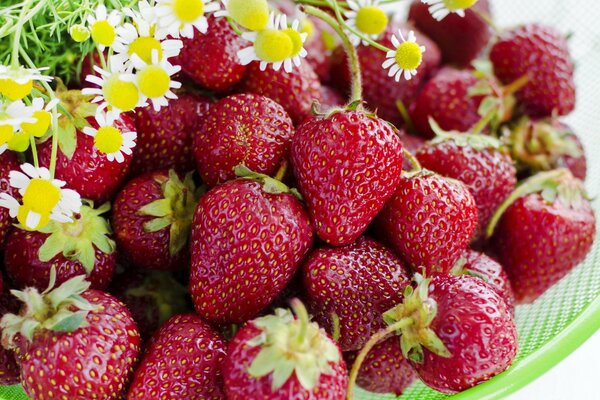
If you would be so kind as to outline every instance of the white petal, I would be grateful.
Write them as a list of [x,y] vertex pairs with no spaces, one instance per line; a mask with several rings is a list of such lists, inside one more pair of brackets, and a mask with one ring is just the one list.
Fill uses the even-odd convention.
[[25,224],[27,228],[34,229],[38,226],[41,220],[41,215],[35,212],[31,211],[29,211],[26,217],[26,219]]

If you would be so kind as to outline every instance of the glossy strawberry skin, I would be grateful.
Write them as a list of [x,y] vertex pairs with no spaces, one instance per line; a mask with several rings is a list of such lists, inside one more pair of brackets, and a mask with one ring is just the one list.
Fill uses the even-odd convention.
[[360,350],[372,335],[385,327],[382,317],[383,313],[403,301],[403,288],[410,284],[410,275],[399,258],[382,245],[367,237],[362,237],[349,246],[338,248],[323,247],[314,251],[305,262],[302,272],[310,312],[317,323],[331,334],[333,330],[332,317],[334,313],[339,318],[340,338],[337,340],[343,352]]
[[[59,285],[69,279],[86,273],[82,264],[75,260],[70,260],[60,253],[47,262],[40,261],[39,256],[40,247],[44,244],[49,235],[44,233],[36,232],[30,232],[20,229],[14,229],[8,237],[4,260],[6,271],[11,280],[17,288],[34,287],[43,292],[48,287],[51,267],[56,266],[56,285]],[[95,260],[94,267],[87,279],[93,289],[103,290],[107,288],[112,278],[116,268],[116,251],[108,255],[95,247]]]
[[92,311],[85,317],[89,325],[78,329],[70,333],[42,331],[35,334],[32,343],[18,350],[18,355],[21,361],[21,382],[31,400],[54,399],[88,399],[94,397],[117,400],[123,398],[138,358],[140,347],[140,339],[138,330],[126,307],[111,296],[101,291],[89,290],[81,295],[92,304],[101,307],[96,311]]
[[515,292],[517,303],[530,303],[534,301],[584,259],[590,249],[594,239],[596,222],[594,213],[589,202],[584,200],[577,208],[571,208],[558,201],[551,204],[545,201],[540,194],[532,194],[519,199],[506,210],[497,226],[492,240],[499,260],[508,273]]
[[[6,193],[14,197],[19,195],[17,190],[13,189],[10,185],[10,179],[9,177],[10,171],[19,171],[19,162],[14,152],[7,151],[0,155],[0,193]],[[0,207],[0,253],[4,250],[5,241],[12,228],[13,219],[10,217],[8,209]]]
[[399,181],[402,167],[402,145],[394,129],[384,121],[360,111],[340,111],[327,118],[312,117],[299,127],[292,141],[291,159],[294,172],[300,190],[304,197],[317,233],[322,240],[334,246],[342,246],[354,242],[366,229],[368,225],[384,205],[385,201],[392,195]]
[[488,24],[473,11],[490,15],[490,6],[488,0],[480,0],[474,5],[472,10],[466,10],[464,18],[452,13],[439,22],[432,17],[429,11],[429,5],[423,3],[419,0],[415,0],[411,5],[408,18],[419,29],[432,39],[440,48],[444,64],[453,64],[459,67],[467,67],[481,52],[492,36]]
[[448,272],[467,246],[477,225],[477,211],[475,201],[465,186],[457,181],[452,181],[431,172],[422,172],[414,176],[402,177],[395,193],[386,204],[375,222],[375,230],[383,242],[388,244],[412,269],[422,269],[426,276],[431,276],[433,272]]
[[501,149],[488,148],[478,149],[471,145],[461,146],[451,139],[438,144],[428,143],[417,152],[417,158],[423,167],[450,178],[456,179],[464,183],[474,198],[478,212],[478,226],[474,236],[477,240],[483,233],[495,211],[513,191],[517,181],[516,170],[509,154]]
[[295,130],[291,119],[284,108],[268,97],[252,94],[240,94],[227,97],[212,106],[193,141],[193,149],[198,169],[203,180],[207,185],[212,186],[236,178],[234,168],[241,164],[256,172],[271,175],[276,172],[282,160],[288,154],[290,142]]
[[320,89],[321,85],[317,75],[308,63],[303,62],[300,67],[294,68],[292,72],[285,72],[283,68],[278,71],[274,71],[270,66],[265,71],[261,71],[259,63],[253,62],[248,67],[244,79],[238,87],[238,91],[244,93],[252,93],[268,97],[278,103],[285,109],[296,125],[300,124],[304,120],[311,115],[311,109],[312,105],[315,100],[320,100]]
[[154,398],[158,399],[167,398],[187,399],[198,398],[209,400],[219,400],[224,399],[221,365],[226,355],[226,343],[215,331],[198,316],[194,314],[181,314],[173,317],[167,321],[153,337],[135,373],[127,396],[128,400]]
[[[112,199],[123,183],[129,171],[133,156],[124,154],[125,161],[121,163],[108,160],[105,154],[99,152],[94,145],[94,138],[77,131],[77,147],[71,159],[69,159],[59,150],[57,154],[56,173],[56,178],[67,182],[66,187],[77,191],[83,198],[88,199],[99,205]],[[51,156],[51,139],[38,147],[40,166],[49,167]],[[115,126],[125,132],[136,131],[133,120],[127,114],[121,114],[119,118],[115,120]],[[94,118],[90,117],[87,122],[94,128],[99,128]]]
[[190,290],[197,312],[208,321],[219,324],[243,322],[255,316],[278,296],[291,279],[312,246],[313,233],[308,216],[301,203],[291,194],[267,194],[260,184],[255,181],[240,179],[215,187],[200,199],[193,221],[192,229]]
[[520,90],[516,94],[517,99],[522,103],[527,114],[533,117],[545,117],[553,114],[566,115],[573,111],[575,104],[574,66],[570,56],[566,37],[554,28],[538,24],[530,24],[519,27],[514,30],[506,32],[492,48],[490,54],[496,76],[505,84],[513,82],[525,75],[529,77],[528,83]]
[[195,30],[193,39],[183,38],[183,47],[179,55],[175,58],[173,64],[182,66],[182,72],[202,87],[212,91],[221,92],[229,90],[241,80],[246,70],[245,66],[241,65],[237,56],[237,52],[251,44],[235,32],[229,24],[226,18],[208,17],[208,30],[204,35]]
[[346,366],[340,351],[340,361],[335,364],[330,364],[334,371],[334,375],[321,374],[317,386],[310,391],[306,390],[300,383],[295,375],[291,376],[281,388],[274,392],[271,387],[272,374],[257,379],[248,374],[247,370],[260,351],[261,346],[251,346],[246,343],[263,332],[250,321],[240,330],[229,344],[227,357],[223,365],[226,395],[228,400],[288,400],[292,398],[300,400],[342,400],[346,399],[347,375]]
[[457,277],[443,274],[434,275],[429,285],[429,297],[437,303],[437,313],[430,326],[452,355],[448,358],[441,357],[424,348],[424,358],[423,363],[410,362],[416,370],[423,382],[442,393],[454,393],[462,391],[501,373],[509,367],[517,352],[517,333],[515,324],[509,309],[498,293],[480,279],[466,275]]
[[131,167],[131,172],[135,176],[148,172],[172,169],[183,174],[193,170],[195,166],[192,150],[192,138],[196,136],[203,121],[212,103],[211,99],[191,93],[178,93],[178,99],[170,100],[169,107],[163,107],[159,112],[155,111],[151,105],[136,110],[135,120],[137,131],[137,143],[134,149],[134,156]]
[[336,90],[328,86],[322,85],[321,90],[321,99],[320,104],[322,110],[326,110],[330,109],[334,107],[340,107],[346,103],[346,99]]

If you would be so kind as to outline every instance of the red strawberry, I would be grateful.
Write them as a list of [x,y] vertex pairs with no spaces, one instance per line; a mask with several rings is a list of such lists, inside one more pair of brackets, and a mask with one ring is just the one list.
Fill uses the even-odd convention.
[[94,289],[105,290],[108,286],[116,268],[116,259],[115,246],[110,234],[110,227],[107,220],[101,216],[111,208],[107,204],[95,210],[86,205],[82,206],[80,216],[71,223],[60,224],[52,221],[39,232],[30,232],[20,229],[14,229],[8,238],[6,251],[4,257],[6,272],[17,288],[34,287],[40,290],[45,290],[49,285],[52,267],[56,269],[56,282],[60,284],[78,275],[85,274]]
[[207,185],[212,186],[235,178],[234,168],[238,165],[243,164],[254,171],[268,175],[273,175],[288,152],[291,139],[294,133],[294,127],[291,119],[282,106],[269,98],[253,94],[239,94],[227,97],[212,106],[193,141],[193,149],[198,169],[203,180]]
[[[402,101],[407,108],[415,101],[418,91],[433,69],[439,65],[440,59],[439,49],[430,39],[410,25],[405,23],[399,24],[391,21],[386,30],[378,42],[388,47],[393,48],[391,40],[392,34],[397,36],[400,28],[405,38],[410,30],[415,30],[416,37],[419,44],[425,46],[427,50],[423,55],[423,63],[418,69],[418,74],[409,81],[403,79],[398,82],[388,76],[388,71],[381,67],[386,58],[386,54],[380,50],[371,46],[359,45],[357,51],[361,67],[362,82],[364,99],[370,108],[376,111],[378,116],[399,126],[405,125],[397,107],[397,101]],[[347,59],[343,47],[338,47],[333,54],[332,81],[334,86],[343,93],[348,93],[350,86],[350,77]]]
[[226,355],[225,351],[226,343],[211,327],[194,314],[181,314],[173,317],[167,321],[153,337],[136,371],[127,396],[127,400],[142,399],[191,399],[220,400],[224,398],[221,365]]
[[432,39],[439,47],[442,53],[444,64],[455,64],[460,67],[466,67],[480,54],[491,38],[491,31],[488,25],[476,12],[490,15],[490,6],[488,0],[479,0],[472,8],[465,11],[465,17],[461,17],[455,14],[450,14],[441,21],[436,21],[429,12],[429,5],[423,3],[419,0],[415,0],[411,5],[408,18],[420,30]]
[[340,246],[352,243],[364,232],[369,224],[393,193],[399,181],[402,167],[402,145],[394,129],[385,121],[361,111],[338,111],[329,116],[316,116],[309,119],[299,127],[292,141],[291,160],[300,191],[305,197],[313,223],[320,238],[334,246]]
[[[7,151],[0,155],[0,193],[6,193],[13,197],[18,196],[18,191],[13,189],[10,185],[9,173],[11,171],[19,169],[19,162],[14,152]],[[12,228],[13,219],[10,217],[9,210],[6,208],[0,207],[0,252],[4,251],[4,246],[6,238]]]
[[494,44],[490,53],[490,58],[494,66],[494,71],[497,77],[504,83],[510,83],[525,75],[529,78],[527,84],[515,94],[517,98],[522,104],[526,112],[533,117],[546,117],[554,114],[563,115],[569,114],[575,108],[575,100],[574,67],[569,51],[566,37],[554,28],[539,24],[529,24],[517,28],[504,34],[499,41]]
[[263,71],[260,70],[260,63],[254,62],[249,65],[244,78],[238,89],[242,92],[253,93],[269,97],[281,105],[285,109],[296,125],[300,124],[305,119],[311,115],[311,108],[315,100],[320,100],[320,89],[321,85],[317,76],[308,63],[303,62],[299,68],[294,68],[292,72],[288,73],[283,68],[276,72],[270,67]]
[[320,104],[322,110],[328,110],[335,107],[340,107],[346,103],[346,99],[338,92],[334,89],[328,86],[322,85],[321,88],[321,93],[320,97],[321,99]]
[[178,93],[178,99],[170,100],[168,107],[164,107],[158,112],[151,106],[136,109],[137,144],[134,150],[134,156],[131,167],[132,174],[137,175],[152,171],[174,169],[179,173],[183,174],[193,170],[195,166],[192,151],[192,138],[198,133],[199,127],[204,120],[212,102],[206,97],[190,93]]
[[34,288],[28,288],[24,291],[15,293],[25,304],[21,315],[7,314],[2,318],[3,344],[15,349],[21,364],[21,383],[28,396],[33,400],[52,399],[90,399],[94,397],[106,399],[121,399],[124,395],[139,354],[140,338],[136,325],[125,306],[113,297],[101,291],[89,290],[89,283],[84,281],[84,276],[77,276],[50,292],[41,294]]
[[[0,345],[0,385],[14,385],[20,383],[20,368],[16,361],[14,352]],[[20,308],[20,303],[17,298],[10,294],[8,290],[5,290],[0,293],[0,318],[9,313],[18,313]],[[0,333],[2,333],[1,328]]]
[[233,30],[226,18],[208,17],[208,30],[204,35],[195,30],[193,39],[183,38],[183,47],[179,55],[174,59],[173,64],[182,66],[182,71],[202,87],[212,91],[222,92],[231,88],[241,80],[247,67],[240,64],[237,52],[250,44]]
[[[416,380],[417,374],[409,363],[404,357],[399,345],[399,338],[395,336],[377,345],[370,351],[361,365],[356,381],[357,385],[363,389],[370,392],[383,394],[390,393],[400,396],[408,386]],[[349,366],[356,360],[357,352],[345,353],[345,358]]]
[[196,310],[204,318],[215,323],[240,323],[253,317],[273,301],[289,282],[312,245],[313,233],[308,216],[300,203],[285,185],[271,178],[244,171],[249,176],[261,180],[239,179],[215,187],[200,199],[193,221],[191,250],[192,258],[190,289]]
[[339,348],[316,324],[309,322],[308,315],[300,301],[292,302],[296,315],[296,319],[289,310],[278,309],[274,315],[259,318],[249,322],[237,333],[229,345],[228,354],[223,367],[227,400],[267,399],[276,400],[302,399],[307,400],[344,400],[346,396],[347,375],[346,366]]
[[[403,129],[399,135],[404,147],[411,155],[415,156],[418,151],[427,141],[423,137],[410,134],[406,133]],[[403,171],[411,171],[414,167],[408,157],[404,157],[403,164]]]
[[499,260],[509,275],[518,303],[529,303],[534,301],[584,259],[591,247],[595,236],[596,224],[594,212],[586,196],[582,182],[578,180],[565,168],[536,175],[521,184],[498,210],[488,229],[488,234],[494,232],[493,243]]
[[344,351],[352,351],[361,349],[371,336],[384,326],[381,314],[402,301],[403,288],[410,284],[409,274],[398,257],[379,243],[367,237],[361,237],[353,244],[340,248],[323,247],[313,252],[303,266],[303,279],[310,310],[316,321],[330,333],[339,332],[334,337]]
[[452,133],[446,133],[436,128],[439,136],[421,148],[417,154],[417,158],[423,167],[436,172],[441,175],[461,181],[470,191],[475,201],[478,211],[478,226],[474,236],[478,238],[482,235],[490,219],[496,210],[514,189],[517,181],[516,172],[508,152],[497,139],[488,136]]
[[402,177],[395,193],[386,204],[377,218],[375,226],[378,236],[395,250],[408,265],[414,269],[423,269],[428,277],[435,272],[448,272],[467,246],[477,225],[477,209],[473,197],[461,182],[445,178],[429,171],[423,170]]

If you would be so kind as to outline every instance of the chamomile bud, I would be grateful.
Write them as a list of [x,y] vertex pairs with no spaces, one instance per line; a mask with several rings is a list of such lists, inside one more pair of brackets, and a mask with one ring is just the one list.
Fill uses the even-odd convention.
[[259,31],[267,28],[269,21],[269,6],[266,0],[222,0],[225,10],[216,12],[214,16],[228,16],[241,26],[251,31]]
[[90,37],[90,33],[89,29],[85,26],[81,24],[77,24],[72,26],[71,26],[69,30],[69,33],[71,37],[74,41],[79,43],[87,41]]

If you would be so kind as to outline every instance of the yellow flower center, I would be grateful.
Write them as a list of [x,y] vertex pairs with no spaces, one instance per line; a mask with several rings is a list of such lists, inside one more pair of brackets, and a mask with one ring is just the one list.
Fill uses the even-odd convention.
[[292,43],[292,48],[291,55],[294,56],[298,54],[299,54],[303,47],[303,43],[302,41],[301,34],[297,31],[293,29],[289,28],[282,31],[288,35]]
[[128,53],[131,57],[131,55],[136,54],[147,64],[153,64],[152,55],[153,51],[157,51],[158,57],[158,61],[161,61],[163,55],[160,41],[152,37],[139,37],[130,44]]
[[110,46],[114,43],[116,36],[115,28],[111,26],[108,21],[104,20],[98,20],[92,25],[91,30],[91,35],[94,42],[101,45]]
[[108,104],[119,109],[120,110],[125,112],[133,110],[139,102],[139,93],[137,88],[134,83],[121,80],[118,75],[115,74],[107,79],[107,81],[104,85],[103,92],[104,97]]
[[11,125],[0,125],[0,146],[6,144],[12,139],[14,135],[14,131]]
[[61,191],[50,181],[45,179],[35,178],[32,179],[27,187],[23,196],[23,205],[28,207],[33,211],[42,215],[51,213],[58,203],[61,197]]
[[423,55],[419,45],[414,42],[405,42],[400,44],[396,50],[395,58],[397,65],[401,68],[405,70],[414,70],[418,68],[422,63]]
[[21,131],[16,133],[8,143],[8,148],[13,151],[20,152],[25,152],[29,148],[30,142],[30,137],[28,133]]
[[32,80],[29,80],[23,84],[18,83],[14,80],[9,78],[7,79],[0,79],[0,92],[4,95],[9,99],[13,101],[20,100],[27,96],[31,93],[33,86]]
[[229,0],[227,4],[227,10],[231,18],[240,25],[245,28],[252,31],[259,31],[264,29],[267,27],[269,18],[269,8],[267,0]]
[[388,18],[385,12],[380,8],[373,6],[366,6],[360,8],[356,16],[356,26],[361,33],[372,35],[379,35],[385,30],[388,24]]
[[157,66],[152,65],[147,67],[139,73],[138,78],[139,89],[142,94],[149,98],[155,98],[163,96],[169,89],[171,79],[167,72],[163,69]]
[[470,8],[477,3],[478,0],[444,0],[444,4],[447,9],[451,11],[463,10],[466,9]]
[[32,123],[23,123],[21,126],[24,131],[34,136],[39,138],[43,136],[47,132],[51,124],[52,114],[46,110],[35,111],[32,117],[36,119],[36,122]]
[[288,58],[293,54],[294,46],[292,38],[285,31],[269,29],[258,32],[254,45],[256,54],[260,60],[268,62],[277,62],[282,61]]
[[[31,231],[35,231],[41,229],[49,223],[50,219],[50,212],[46,213],[40,213],[33,210],[31,206],[25,205],[21,205],[18,210],[17,218],[19,222],[25,230]],[[39,223],[35,226],[27,226],[27,218],[30,212],[35,212],[41,216]]]
[[204,14],[204,4],[202,0],[173,0],[172,6],[173,12],[179,21],[189,23],[194,21]]
[[[79,24],[77,24],[70,27],[69,32],[71,36],[74,41],[80,43],[85,41],[90,37],[90,33],[86,26]],[[114,41],[114,36],[113,39]]]
[[123,143],[123,137],[120,130],[114,127],[110,126],[111,127],[103,127],[99,128],[95,136],[94,141],[95,147],[101,152],[105,154],[111,154],[115,153],[120,150]]

